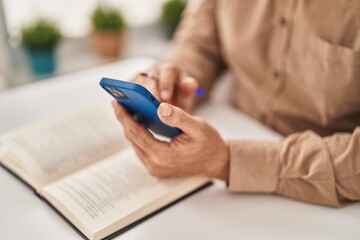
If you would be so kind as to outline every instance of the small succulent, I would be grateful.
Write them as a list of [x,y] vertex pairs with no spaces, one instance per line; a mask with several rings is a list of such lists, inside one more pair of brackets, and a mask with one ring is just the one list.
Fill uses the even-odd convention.
[[111,7],[99,6],[93,11],[93,12],[91,16],[92,24],[94,29],[101,30],[119,30],[125,27],[125,24],[122,16],[120,12],[116,9]]
[[21,41],[24,46],[30,49],[35,49],[39,50],[44,49],[49,49],[55,47],[62,37],[62,35],[58,26],[55,22],[45,19],[39,19],[34,22],[26,26],[22,27],[21,32]]
[[184,0],[168,0],[163,4],[162,9],[161,21],[165,24],[173,26],[177,26],[181,19],[181,15],[185,8],[187,2]]

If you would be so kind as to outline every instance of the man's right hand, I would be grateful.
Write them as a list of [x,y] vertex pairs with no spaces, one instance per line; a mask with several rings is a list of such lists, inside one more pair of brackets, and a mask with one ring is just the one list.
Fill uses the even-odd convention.
[[192,110],[195,100],[195,96],[194,94],[196,89],[199,85],[196,79],[188,76],[175,66],[170,63],[159,63],[161,64],[156,64],[149,68],[146,72],[149,75],[153,76],[159,80],[156,80],[140,74],[137,75],[130,81],[139,84],[145,87],[161,102],[166,102],[177,106],[188,112]]

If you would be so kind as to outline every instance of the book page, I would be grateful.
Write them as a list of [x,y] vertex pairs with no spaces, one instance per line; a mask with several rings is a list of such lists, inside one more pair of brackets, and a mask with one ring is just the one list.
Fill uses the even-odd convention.
[[11,165],[11,161],[16,164],[17,168],[21,167],[24,172],[26,172],[41,185],[44,185],[58,179],[116,152],[126,146],[126,142],[123,136],[121,125],[116,120],[112,110],[110,106],[104,106],[96,105],[85,109],[22,128],[4,135],[0,138],[3,144],[2,157],[2,161],[7,161],[7,166]]
[[[132,149],[129,149],[106,159],[45,187],[42,192],[45,198],[57,207],[75,225],[84,232],[87,237],[92,238],[98,233],[109,227],[108,234],[134,220],[134,218],[130,219],[125,218],[137,213],[150,204],[160,200],[186,182],[192,178],[172,178],[160,179],[150,176],[145,168]],[[194,178],[200,178],[202,184],[205,182],[205,178],[199,177]],[[107,235],[102,235],[101,238]]]

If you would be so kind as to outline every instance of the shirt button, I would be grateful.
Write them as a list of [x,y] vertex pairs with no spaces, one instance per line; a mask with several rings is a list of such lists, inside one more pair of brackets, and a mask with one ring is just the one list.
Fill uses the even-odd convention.
[[263,113],[261,113],[260,116],[260,121],[265,124],[267,119],[266,115]]
[[273,72],[273,76],[276,80],[277,79],[280,77],[280,71],[278,70],[274,70]]
[[281,17],[279,21],[280,25],[281,26],[285,26],[287,23],[287,21],[285,17]]

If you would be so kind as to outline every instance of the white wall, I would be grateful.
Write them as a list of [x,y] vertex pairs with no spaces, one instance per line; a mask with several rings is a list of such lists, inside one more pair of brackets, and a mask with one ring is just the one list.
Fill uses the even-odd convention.
[[4,78],[3,78],[1,74],[0,75],[0,90],[5,89],[7,86],[8,85]]
[[7,84],[4,79],[9,79],[12,73],[13,63],[8,43],[7,38],[7,34],[5,30],[5,25],[4,16],[2,15],[3,9],[0,1],[0,89],[5,87]]
[[122,11],[125,19],[129,26],[140,26],[155,22],[156,22],[160,14],[161,5],[165,0],[104,0],[100,1],[96,0],[2,0],[4,5],[5,15],[7,22],[7,26],[11,35],[13,36],[18,34],[18,31],[22,25],[37,17],[50,17],[58,21],[65,34],[70,37],[80,37],[86,35],[90,30],[90,24],[89,17],[92,11],[98,3],[107,4],[117,7]]

